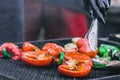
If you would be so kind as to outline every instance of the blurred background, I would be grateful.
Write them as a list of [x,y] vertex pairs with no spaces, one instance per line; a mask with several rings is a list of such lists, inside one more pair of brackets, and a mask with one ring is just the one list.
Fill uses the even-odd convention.
[[21,0],[0,0],[0,44],[4,42],[8,42],[8,41],[12,42],[16,42],[23,41],[24,37],[24,16],[23,12],[24,14],[23,1]]
[[[84,9],[83,4],[81,1],[82,0],[0,0],[0,44],[4,42],[19,42],[26,41],[41,40],[54,39],[63,38],[80,37],[84,37],[85,34],[89,28],[91,22],[90,18],[88,14]],[[100,37],[107,37],[110,35],[108,34],[118,33],[119,35],[120,31],[120,0],[112,0],[112,4],[105,18],[106,22],[105,24],[100,24],[99,22],[98,35]]]

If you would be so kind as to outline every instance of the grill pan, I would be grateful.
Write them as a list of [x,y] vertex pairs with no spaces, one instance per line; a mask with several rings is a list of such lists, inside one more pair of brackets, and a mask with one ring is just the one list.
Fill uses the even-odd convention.
[[[62,75],[58,73],[57,68],[57,66],[53,66],[51,65],[47,67],[35,67],[29,66],[25,64],[21,61],[16,61],[9,59],[4,58],[0,58],[0,80],[84,80],[88,79],[92,80],[95,79],[100,79],[104,80],[103,79],[107,80],[109,78],[113,79],[116,75],[118,77],[120,73],[120,72],[116,71],[117,70],[101,69],[92,69],[92,70],[89,75],[86,76],[81,78],[74,78],[63,76]],[[71,39],[69,38],[64,38],[60,39],[38,41],[31,41],[29,42],[41,48],[45,43],[49,42],[53,42],[62,46],[66,44],[67,43],[71,42]],[[120,44],[116,43],[108,42],[110,41],[106,40],[99,39],[98,42],[99,44],[103,43],[115,45],[119,47],[120,47]],[[20,43],[15,43],[20,47],[22,46],[22,42],[18,42]],[[117,79],[119,78],[114,78]]]

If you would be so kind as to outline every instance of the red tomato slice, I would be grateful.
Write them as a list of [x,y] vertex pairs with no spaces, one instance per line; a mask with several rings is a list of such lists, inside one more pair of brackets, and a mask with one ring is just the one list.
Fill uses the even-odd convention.
[[88,65],[84,63],[82,63],[78,65],[76,70],[70,70],[68,65],[60,65],[58,68],[59,73],[60,71],[60,74],[71,77],[82,77],[86,76],[90,73],[91,69],[91,66]]
[[22,50],[15,44],[11,42],[7,42],[3,43],[0,47],[0,57],[3,57],[4,56],[2,52],[2,49],[5,48],[6,49],[6,53],[7,52],[11,55],[11,59],[16,60],[20,60],[21,56],[21,54]]
[[52,57],[44,53],[39,54],[34,51],[30,52],[24,52],[22,55],[21,60],[25,63],[32,66],[40,66],[41,67],[50,65],[51,61],[52,61]]
[[96,56],[98,52],[98,48],[96,51],[94,51],[91,49],[87,38],[82,38],[78,40],[77,43],[76,43],[80,52],[87,55],[88,56],[92,58]]
[[65,52],[65,56],[64,56],[66,60],[74,59],[79,61],[90,65],[91,66],[92,66],[92,62],[90,57],[84,54],[82,54],[76,51],[72,52]]
[[92,66],[92,62],[90,57],[84,54],[82,54],[76,51],[71,51],[73,52],[65,52],[65,58],[66,60],[63,64],[58,67],[58,71],[63,75],[71,77],[83,77],[89,74],[91,70]]
[[28,42],[23,42],[23,43],[22,47],[23,51],[40,51],[40,49],[36,46]]
[[42,47],[42,51],[47,51],[49,55],[53,56],[54,57],[58,57],[59,53],[59,52],[63,52],[64,51],[63,47],[58,45],[54,43],[47,43]]

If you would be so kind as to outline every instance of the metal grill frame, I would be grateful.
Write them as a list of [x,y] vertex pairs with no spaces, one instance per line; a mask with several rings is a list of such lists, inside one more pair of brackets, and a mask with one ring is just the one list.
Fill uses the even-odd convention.
[[[103,79],[107,80],[107,79],[109,80],[111,77],[111,79],[115,78],[115,79],[119,79],[120,74],[117,70],[107,69],[92,69],[92,70],[89,75],[86,76],[81,78],[74,78],[63,76],[57,71],[57,66],[49,65],[51,66],[45,67],[35,67],[29,66],[25,64],[21,61],[16,61],[9,59],[4,58],[0,58],[0,80],[86,80],[90,79],[91,80],[96,79],[100,79],[104,80]],[[53,42],[62,46],[63,46],[67,43],[71,42],[71,38],[66,38],[62,39],[58,39],[46,40],[41,41],[41,40],[35,41],[31,41],[29,42],[41,48],[45,43],[49,42]],[[99,39],[98,42],[99,44],[103,43],[108,44],[110,44],[120,47],[120,44],[119,43],[111,42],[107,40],[105,40]],[[14,43],[16,44],[20,47],[22,46],[22,42],[17,42],[19,43]],[[116,78],[117,76],[119,78]]]

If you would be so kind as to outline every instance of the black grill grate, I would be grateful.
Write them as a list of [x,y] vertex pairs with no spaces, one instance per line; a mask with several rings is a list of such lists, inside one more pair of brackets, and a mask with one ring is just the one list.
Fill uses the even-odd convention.
[[[41,67],[43,68],[38,67],[34,67],[26,65],[21,61],[15,61],[10,59],[0,58],[0,80],[80,80],[93,79],[103,77],[115,75],[120,74],[115,71],[109,70],[103,69],[105,70],[97,70],[93,69],[88,76],[81,78],[72,78],[60,75],[57,70],[57,66],[52,66],[52,65],[48,67]],[[47,42],[54,42],[58,44],[63,45],[71,41],[69,40],[71,39],[65,39],[63,40],[56,40],[42,41],[41,42],[39,41],[34,42],[36,41],[30,42],[40,47],[46,43]],[[16,43],[20,46],[21,46],[21,43]]]

